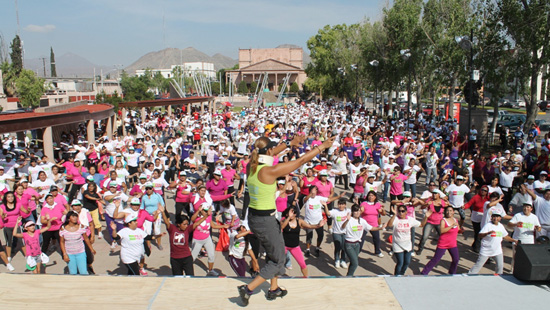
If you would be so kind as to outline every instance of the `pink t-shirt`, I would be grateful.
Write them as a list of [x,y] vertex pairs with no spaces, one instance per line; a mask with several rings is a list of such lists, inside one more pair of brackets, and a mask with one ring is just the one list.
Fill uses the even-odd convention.
[[41,210],[41,217],[45,217],[50,214],[50,218],[52,218],[56,217],[57,219],[52,221],[50,229],[47,231],[55,231],[59,230],[62,224],[62,222],[63,212],[66,210],[64,206],[58,204],[54,204],[53,208],[49,208],[45,202]]
[[316,180],[315,185],[318,189],[318,195],[321,196],[329,198],[331,190],[333,187],[332,183],[329,181],[327,181],[323,186],[323,184],[320,180]]
[[444,216],[445,202],[441,200],[441,207],[439,208],[439,212],[437,212],[433,203],[433,202],[430,203],[429,208],[432,212],[431,216],[429,217],[428,218],[427,222],[434,225],[439,225]]
[[27,256],[37,256],[41,254],[41,248],[39,238],[40,234],[40,230],[35,230],[33,237],[29,235],[27,231],[22,233],[24,242],[25,243],[26,251]]
[[20,203],[16,203],[14,209],[12,210],[8,210],[6,206],[4,204],[0,205],[0,207],[2,210],[6,218],[0,219],[2,223],[3,227],[10,228],[14,228],[18,218],[20,216],[24,218],[28,217],[30,215],[27,213],[23,213],[21,209],[21,205]]
[[[30,207],[30,211],[32,211],[36,210],[36,202],[30,198],[34,197],[33,196],[37,198],[37,200],[40,196],[40,194],[34,189],[30,187],[26,188],[28,189],[25,189],[22,197],[21,200],[29,199],[28,201],[28,205],[26,206]],[[25,197],[25,195],[28,195],[28,198]],[[16,194],[16,198],[17,200],[17,196]],[[24,202],[23,205],[25,205]]]
[[276,198],[276,208],[278,212],[283,212],[287,207],[288,196],[285,195],[285,197],[282,197],[280,196]]
[[226,170],[228,169],[222,169],[221,171],[222,177],[225,181],[228,187],[232,187],[234,184],[234,177],[236,173],[236,170],[234,169]]
[[[444,249],[448,249],[457,247],[457,245],[458,225],[455,224],[455,227],[450,229],[448,232],[441,234],[438,241],[437,248]],[[448,224],[446,219],[443,219],[445,223],[445,227],[449,227],[450,225]]]
[[208,191],[209,191],[211,195],[223,195],[228,188],[226,182],[222,179],[221,178],[217,184],[216,184],[213,178],[207,182],[206,187]]
[[59,194],[55,197],[54,198],[54,202],[59,205],[64,206],[68,203],[66,199],[63,195]]
[[364,189],[363,182],[365,178],[362,176],[356,180],[356,182],[354,188],[354,193],[364,193]]
[[182,191],[186,191],[190,192],[191,188],[191,186],[189,183],[186,183],[182,184],[178,184],[177,187],[175,202],[188,203],[190,200],[190,195],[188,194],[184,195],[183,193],[182,195]]
[[400,195],[404,192],[403,187],[403,182],[408,178],[407,176],[403,174],[400,174],[394,178],[391,182],[390,190],[390,194],[395,195]]
[[[198,226],[195,229],[193,233],[193,238],[199,240],[203,240],[207,239],[210,235],[210,228],[211,226],[212,216],[210,215]],[[197,218],[196,221],[197,221],[201,220]]]
[[378,226],[378,219],[379,211],[382,207],[380,203],[378,201],[374,204],[369,204],[371,203],[364,201],[361,205],[364,209],[363,213],[361,215],[362,218],[367,221],[368,224],[374,227]]
[[83,239],[82,235],[87,231],[82,227],[77,230],[73,232],[64,229],[59,231],[59,235],[65,239],[65,247],[67,254],[77,254],[81,253],[85,251]]

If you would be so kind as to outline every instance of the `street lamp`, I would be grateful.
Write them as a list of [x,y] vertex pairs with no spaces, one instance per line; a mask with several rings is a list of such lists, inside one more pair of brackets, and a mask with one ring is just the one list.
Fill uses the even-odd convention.
[[[474,57],[473,46],[475,42],[473,35],[473,28],[470,33],[470,37],[466,36],[459,36],[455,37],[456,41],[463,50],[470,52],[469,59],[469,66],[470,72],[469,81],[470,85],[469,89],[468,112],[468,124],[466,132],[468,136],[468,142],[470,141],[469,136],[470,138],[471,121],[471,103],[473,99],[473,90],[475,81],[474,80],[473,55]],[[469,151],[474,146],[468,143],[468,147]]]
[[377,93],[378,75],[378,71],[379,61],[377,60],[373,60],[369,62],[370,65],[374,67],[376,71],[374,85],[375,83],[375,92],[373,102],[373,114],[375,110],[376,112],[377,97]]
[[[340,74],[342,74],[343,78],[344,82],[345,81],[345,77],[346,73],[345,67],[338,67],[337,69]],[[343,86],[342,89],[344,88]]]
[[412,63],[411,59],[412,55],[410,49],[402,49],[404,50],[400,50],[401,57],[402,57],[404,61],[408,61],[408,74],[407,97],[408,95],[407,102],[407,131],[409,131],[410,108],[411,100],[411,79]]
[[357,104],[359,103],[358,98],[358,74],[357,70],[358,68],[357,64],[351,64],[350,67],[352,71],[355,71],[355,81],[356,79],[355,88],[355,101]]

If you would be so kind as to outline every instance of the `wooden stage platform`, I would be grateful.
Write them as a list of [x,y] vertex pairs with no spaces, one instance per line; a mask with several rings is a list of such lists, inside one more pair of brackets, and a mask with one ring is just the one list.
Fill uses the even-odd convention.
[[[250,300],[249,309],[326,309],[330,310],[351,309],[404,309],[419,310],[432,309],[444,304],[446,310],[463,309],[521,309],[526,305],[534,309],[546,309],[550,300],[550,289],[546,283],[528,283],[522,282],[509,275],[498,276],[490,275],[471,276],[457,275],[451,276],[359,277],[355,278],[333,277],[311,278],[282,278],[279,283],[290,291],[282,300],[266,301],[267,283]],[[0,299],[1,309],[133,309],[242,309],[236,287],[252,280],[248,278],[159,277],[90,276],[11,274],[0,274]]]
[[[89,276],[0,274],[0,299],[3,309],[145,309],[242,309],[236,287],[252,279],[228,278],[143,277],[107,276]],[[271,301],[266,300],[265,295],[269,287],[266,283],[261,287],[262,291],[252,295],[248,309],[317,309],[376,309],[402,309],[391,291],[384,278],[378,277],[369,278],[338,278],[280,279],[280,285],[288,289],[290,293],[282,299]]]

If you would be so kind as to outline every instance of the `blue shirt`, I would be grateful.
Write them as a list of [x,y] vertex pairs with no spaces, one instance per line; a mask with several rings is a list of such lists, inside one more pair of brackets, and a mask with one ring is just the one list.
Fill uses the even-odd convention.
[[165,204],[162,197],[157,193],[153,193],[150,197],[147,194],[142,196],[141,205],[140,209],[145,209],[148,213],[152,215],[158,208],[158,206],[159,202],[162,206],[165,206]]

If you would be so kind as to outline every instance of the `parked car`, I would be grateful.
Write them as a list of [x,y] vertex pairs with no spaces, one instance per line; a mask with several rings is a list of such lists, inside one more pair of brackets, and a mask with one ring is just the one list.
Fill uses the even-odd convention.
[[497,132],[500,132],[501,128],[506,127],[513,131],[521,124],[525,124],[526,117],[525,115],[517,114],[508,114],[510,115],[506,115],[500,116],[497,122]]
[[[490,125],[493,121],[494,115],[494,110],[488,110],[488,122]],[[499,117],[502,116],[511,114],[508,111],[500,110],[498,112]]]

